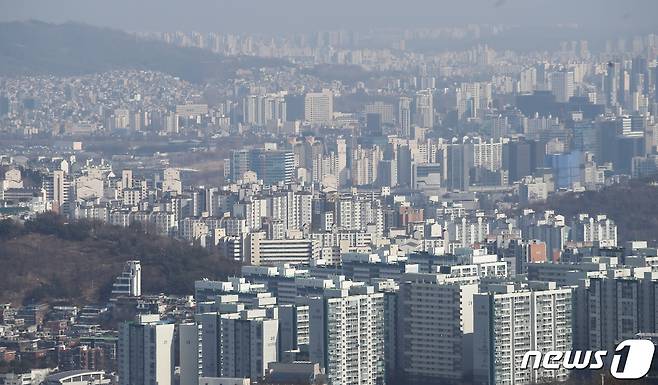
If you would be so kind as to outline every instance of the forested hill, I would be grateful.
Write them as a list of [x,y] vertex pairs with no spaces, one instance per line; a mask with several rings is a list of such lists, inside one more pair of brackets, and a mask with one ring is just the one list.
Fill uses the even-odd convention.
[[198,82],[214,78],[223,79],[234,75],[236,70],[241,68],[252,69],[270,66],[286,65],[285,61],[250,57],[224,57],[203,49],[177,47],[161,42],[145,40],[124,32],[76,23],[53,24],[35,21],[0,23],[0,76],[33,75],[37,74],[46,75],[68,76],[131,69],[161,71],[189,81]]
[[530,206],[536,210],[553,209],[560,214],[570,217],[583,212],[592,215],[601,214],[606,214],[615,221],[618,227],[618,237],[620,242],[631,240],[646,240],[655,245],[658,244],[658,186],[655,179],[647,179],[643,180],[633,179],[628,182],[609,186],[599,191],[590,191],[579,193],[566,193],[552,196],[547,202]]
[[183,242],[147,233],[139,226],[125,228],[90,222],[65,223],[63,219],[53,214],[46,214],[22,224],[9,220],[0,221],[0,302],[24,303],[59,300],[81,304],[107,300],[115,277],[121,272],[125,261],[139,258],[142,263],[142,287],[144,293],[192,294],[194,281],[201,278],[220,279],[239,272],[239,265],[232,261],[225,260],[203,248],[191,246]]

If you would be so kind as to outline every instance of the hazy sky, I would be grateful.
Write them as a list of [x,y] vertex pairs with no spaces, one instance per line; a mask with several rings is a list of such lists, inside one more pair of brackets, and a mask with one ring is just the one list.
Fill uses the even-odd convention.
[[332,0],[328,1],[310,0],[0,0],[0,21],[33,19],[57,22],[76,21],[134,31],[155,31],[178,30],[254,32],[307,31],[344,28],[365,29],[376,27],[398,27],[460,25],[472,23],[536,25],[541,24],[577,23],[589,29],[615,28],[625,30],[658,30],[658,0]]

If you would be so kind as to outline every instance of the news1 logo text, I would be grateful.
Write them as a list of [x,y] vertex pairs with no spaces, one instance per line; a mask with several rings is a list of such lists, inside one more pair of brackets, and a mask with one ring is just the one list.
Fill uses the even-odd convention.
[[[542,353],[538,351],[529,351],[524,355],[521,366],[525,369],[529,367],[532,359],[532,369],[541,369],[554,370],[562,368],[573,370],[589,369],[594,370],[602,369],[609,353],[608,351],[581,351],[551,351]],[[640,379],[647,375],[651,367],[655,348],[652,341],[636,339],[632,340],[626,340],[617,345],[610,364],[610,372],[613,377],[619,379]]]

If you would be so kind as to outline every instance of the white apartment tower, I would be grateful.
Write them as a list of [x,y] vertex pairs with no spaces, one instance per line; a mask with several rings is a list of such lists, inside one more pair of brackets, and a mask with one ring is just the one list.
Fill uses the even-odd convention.
[[614,221],[605,215],[599,215],[595,217],[591,217],[586,214],[580,214],[577,219],[572,222],[571,229],[572,234],[571,235],[572,240],[579,242],[592,243],[596,242],[603,247],[617,247],[617,227]]
[[127,170],[122,170],[122,179],[121,184],[122,190],[131,189],[133,188],[133,174],[132,170],[126,169]]
[[283,124],[286,120],[286,103],[283,95],[277,94],[272,94],[268,95],[250,95],[245,97],[243,103],[243,114],[245,123],[258,126],[268,126],[277,127]]
[[478,167],[486,169],[490,171],[497,171],[501,169],[503,165],[503,144],[500,139],[496,140],[492,139],[488,141],[480,139],[474,142],[473,147],[473,157],[474,155],[473,163],[474,167]]
[[333,120],[333,94],[331,90],[323,89],[321,92],[307,93],[304,100],[304,108],[305,120],[312,125],[325,125],[330,124]]
[[66,209],[66,206],[69,200],[70,181],[67,177],[65,171],[61,170],[54,170],[52,178],[52,198],[56,212],[61,213]]
[[336,162],[335,166],[336,172],[336,176],[338,180],[338,186],[345,186],[347,183],[347,176],[348,172],[347,165],[347,146],[345,138],[337,138],[336,141],[336,149],[337,147],[336,156]]
[[415,103],[415,124],[420,127],[425,128],[431,129],[434,124],[434,116],[433,95],[431,90],[424,90],[416,92]]
[[522,361],[525,354],[530,351],[538,351],[544,353],[551,351],[572,351],[572,288],[557,289],[555,284],[551,283],[541,290],[515,289],[513,284],[491,288],[489,293],[475,294],[474,299],[474,328],[473,345],[474,383],[489,385],[520,385],[536,383],[545,380],[565,380],[569,372],[563,368],[556,370],[522,368]]
[[330,385],[373,385],[382,384],[385,378],[384,367],[384,293],[375,293],[373,286],[351,286],[353,282],[343,281],[338,289],[326,289],[323,296],[311,298],[309,302],[309,352],[311,361],[319,363],[325,370]]
[[255,265],[266,265],[271,266],[283,263],[309,263],[310,261],[319,259],[319,246],[317,241],[306,239],[266,239],[266,232],[255,232],[247,235],[245,245],[245,249],[243,259],[250,264]]
[[523,94],[529,94],[536,90],[537,82],[537,71],[535,67],[530,67],[525,69],[520,72],[519,87],[519,92]]
[[182,189],[181,174],[179,169],[173,168],[168,168],[164,170],[163,175],[162,190],[165,192],[172,192],[178,194],[182,194]]
[[123,271],[116,279],[113,285],[111,294],[113,296],[125,296],[136,297],[141,296],[141,263],[137,260],[132,260],[125,263]]
[[351,172],[352,181],[352,185],[356,186],[363,185],[372,185],[377,179],[377,173],[379,164],[383,157],[383,153],[377,145],[372,148],[364,148],[359,145],[353,152]]

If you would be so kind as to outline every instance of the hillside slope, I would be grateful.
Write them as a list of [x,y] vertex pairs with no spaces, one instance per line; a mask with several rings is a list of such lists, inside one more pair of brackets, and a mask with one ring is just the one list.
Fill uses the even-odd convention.
[[98,223],[78,222],[67,224],[61,218],[51,214],[47,214],[21,225],[10,220],[0,221],[0,302],[23,303],[60,300],[81,304],[107,300],[113,280],[121,271],[125,261],[138,258],[142,263],[142,285],[144,293],[192,294],[194,280],[206,277],[213,279],[224,278],[239,271],[239,265],[232,261],[225,260],[203,248],[191,246],[179,241],[145,233],[141,227],[123,228]]
[[579,193],[567,193],[551,197],[547,202],[530,206],[536,210],[553,209],[560,214],[570,217],[583,212],[592,215],[605,214],[616,222],[618,229],[618,237],[620,242],[631,240],[646,240],[653,244],[658,244],[658,187],[654,180],[632,180],[627,183],[611,185],[599,191],[590,191]]
[[160,42],[140,39],[124,32],[76,23],[53,24],[36,21],[0,23],[0,75],[8,76],[42,74],[62,76],[69,76],[117,70],[138,69],[160,71],[194,82],[198,82],[212,78],[222,79],[233,75],[237,69],[282,65],[284,61],[247,57],[224,57],[202,49],[177,47]]

